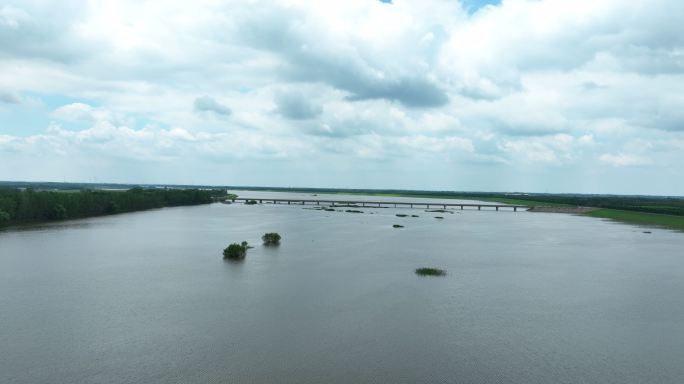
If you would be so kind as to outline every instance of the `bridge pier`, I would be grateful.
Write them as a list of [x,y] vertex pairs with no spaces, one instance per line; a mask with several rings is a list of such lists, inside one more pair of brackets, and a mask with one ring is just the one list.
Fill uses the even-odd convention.
[[481,210],[481,206],[478,205],[478,210]]
[[496,209],[497,212],[499,209],[499,207],[498,206],[495,207]]

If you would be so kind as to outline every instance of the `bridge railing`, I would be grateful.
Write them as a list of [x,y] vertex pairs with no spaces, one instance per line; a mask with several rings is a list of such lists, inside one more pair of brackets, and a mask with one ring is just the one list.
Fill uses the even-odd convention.
[[460,203],[430,202],[383,201],[345,200],[319,199],[297,199],[275,198],[263,198],[240,197],[231,199],[226,198],[225,201],[229,200],[233,202],[253,202],[261,204],[265,203],[276,204],[322,205],[339,206],[344,205],[358,207],[381,207],[428,208],[440,208],[447,209],[447,207],[458,207],[462,210],[466,208],[477,208],[478,210],[487,209],[493,209],[497,211],[500,209],[525,210],[530,208],[530,206],[522,205],[498,204]]

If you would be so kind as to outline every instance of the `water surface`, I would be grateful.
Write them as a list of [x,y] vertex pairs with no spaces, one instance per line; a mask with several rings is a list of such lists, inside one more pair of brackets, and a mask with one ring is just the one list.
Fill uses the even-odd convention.
[[[214,205],[172,208],[0,231],[0,383],[308,383],[449,382],[472,383],[675,383],[684,382],[684,234],[676,232],[643,228],[578,216],[540,213],[466,210],[443,214],[405,208],[395,209],[363,208],[364,214],[313,211],[300,206],[274,205]],[[224,246],[244,239],[255,245],[243,263],[224,262],[220,256]],[[446,278],[416,277],[413,269],[426,266],[448,269]],[[274,230],[284,237],[279,248],[262,248],[258,237]],[[285,196],[281,193],[243,193],[247,196]],[[421,217],[396,218],[395,213],[417,214]]]

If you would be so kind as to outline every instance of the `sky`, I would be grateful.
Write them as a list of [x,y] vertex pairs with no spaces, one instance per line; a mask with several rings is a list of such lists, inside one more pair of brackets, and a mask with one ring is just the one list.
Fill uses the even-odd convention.
[[468,0],[220,1],[214,0],[0,1],[0,180],[193,184],[351,188],[684,195],[684,0]]

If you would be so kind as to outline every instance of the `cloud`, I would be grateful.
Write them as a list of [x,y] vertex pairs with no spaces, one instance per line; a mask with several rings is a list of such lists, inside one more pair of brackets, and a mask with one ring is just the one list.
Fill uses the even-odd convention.
[[603,154],[599,156],[599,160],[604,163],[610,165],[614,167],[621,167],[638,166],[651,164],[650,160],[644,157],[631,154],[619,153],[617,154]]
[[[395,41],[374,41],[383,35],[380,29],[383,21],[390,24],[394,18],[399,23],[404,24],[406,14],[397,14],[382,4],[361,6],[357,3],[348,7],[332,7],[316,4],[305,7],[275,7],[277,12],[266,15],[255,11],[239,21],[238,32],[251,47],[270,52],[284,59],[285,63],[280,72],[281,76],[290,81],[322,82],[349,93],[348,99],[352,101],[358,100],[383,99],[398,102],[407,107],[438,107],[446,104],[449,100],[447,93],[434,81],[424,74],[431,64],[423,60],[406,60],[406,68],[396,68],[391,55],[407,55],[406,49],[415,50],[408,44],[412,40],[419,49],[430,50],[437,41],[429,42],[423,38],[434,30],[433,36],[442,34],[439,26],[425,26],[421,33],[386,35]],[[336,16],[349,17],[349,23],[336,25],[336,30],[323,23]],[[361,36],[356,35],[365,32],[373,34]],[[333,15],[337,10],[345,15]],[[404,43],[395,40],[406,38]],[[360,30],[353,30],[360,25]]]
[[[225,172],[203,172],[208,161],[228,167],[235,158],[278,159],[280,173],[299,174],[304,164],[313,183],[321,178],[315,166],[375,170],[366,180],[351,172],[339,178],[341,185],[365,186],[369,179],[389,182],[413,162],[433,171],[415,172],[418,188],[429,188],[443,181],[448,186],[497,187],[500,174],[512,175],[505,180],[515,186],[521,180],[543,180],[530,169],[544,169],[543,190],[554,181],[607,191],[617,183],[604,178],[586,178],[588,172],[636,172],[652,171],[645,178],[669,183],[642,183],[662,191],[684,189],[682,142],[684,138],[684,35],[677,15],[684,13],[684,2],[656,0],[574,2],[562,0],[510,0],[483,7],[484,1],[376,1],[310,2],[279,0],[258,3],[170,0],[163,2],[67,2],[24,1],[0,5],[0,128],[0,162],[17,165],[33,154],[63,156],[63,168],[79,169],[68,156],[93,165],[96,159],[114,159],[99,171],[139,172],[120,160],[198,164],[197,179],[212,179]],[[232,174],[266,185],[279,176],[264,166],[257,177],[241,168]],[[10,166],[0,168],[0,178],[9,173]],[[175,172],[151,173],[175,178]]]
[[232,113],[231,109],[224,105],[218,102],[213,98],[209,96],[203,96],[195,99],[194,103],[194,107],[196,111],[201,112],[211,112],[223,116],[228,116]]
[[91,122],[97,120],[97,116],[96,109],[87,104],[81,103],[73,103],[66,105],[62,106],[56,109],[52,113],[52,117],[60,120],[76,122],[77,121],[84,121]]
[[95,41],[86,36],[82,35],[78,29],[78,23],[85,16],[85,9],[79,1],[65,0],[58,3],[42,2],[21,2],[19,6],[8,4],[0,6],[0,44],[3,48],[0,52],[0,57],[15,58],[41,59],[58,62],[71,62],[84,59],[97,48],[101,41]]
[[572,163],[580,150],[594,144],[592,135],[584,135],[579,137],[575,137],[567,134],[555,134],[555,135],[513,140],[505,139],[498,142],[497,147],[508,156],[512,163],[531,163],[557,165]]
[[276,104],[278,113],[286,118],[295,120],[310,119],[319,116],[322,112],[322,107],[314,101],[313,101],[311,97],[299,92],[293,91],[280,91],[275,94],[274,100]]
[[20,96],[12,92],[0,91],[0,102],[4,103],[13,104],[18,104],[22,101],[21,100]]

